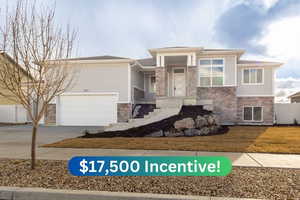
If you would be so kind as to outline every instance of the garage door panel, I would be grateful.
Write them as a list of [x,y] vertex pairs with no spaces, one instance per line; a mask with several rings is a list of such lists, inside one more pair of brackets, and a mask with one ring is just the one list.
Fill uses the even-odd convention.
[[85,125],[100,126],[104,126],[117,121],[117,95],[92,95],[88,96],[80,95],[70,95],[66,96],[61,96],[60,101],[60,125]]

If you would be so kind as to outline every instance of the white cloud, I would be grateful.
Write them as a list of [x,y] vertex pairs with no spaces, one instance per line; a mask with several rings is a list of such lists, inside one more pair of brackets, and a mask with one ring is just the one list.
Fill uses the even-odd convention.
[[261,40],[260,39],[259,43],[266,46],[268,55],[273,56],[280,57],[286,60],[287,60],[299,57],[300,47],[300,36],[299,38],[300,32],[300,16],[296,16],[298,17],[288,17],[274,22],[269,25],[265,34]]
[[287,103],[291,101],[288,98],[288,96],[300,91],[300,79],[297,79],[289,77],[290,78],[282,78],[276,79],[276,84],[275,97],[276,95],[275,101],[279,103]]

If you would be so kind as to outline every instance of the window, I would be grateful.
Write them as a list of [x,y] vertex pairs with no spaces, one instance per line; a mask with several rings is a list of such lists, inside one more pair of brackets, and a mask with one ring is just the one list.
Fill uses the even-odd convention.
[[222,86],[223,86],[224,78],[224,60],[222,59],[201,59],[199,62],[199,70],[200,86],[203,87]]
[[156,83],[155,76],[150,76],[150,80],[149,78],[150,82],[149,87],[149,92],[154,93],[156,92]]
[[258,107],[250,106],[248,107],[244,107],[243,114],[244,121],[262,121],[263,112],[263,108],[262,107]]
[[244,69],[243,72],[243,83],[246,84],[262,84],[263,82],[263,69]]

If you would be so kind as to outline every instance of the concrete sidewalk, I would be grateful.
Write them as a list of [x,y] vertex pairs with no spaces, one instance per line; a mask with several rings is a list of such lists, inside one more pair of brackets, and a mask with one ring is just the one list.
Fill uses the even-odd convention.
[[[63,148],[37,148],[37,159],[62,160],[68,160],[75,156],[225,156],[232,160],[233,166],[263,167],[286,168],[295,168],[300,169],[300,155],[282,154],[253,153],[241,153],[219,152],[210,152],[188,151],[179,151],[157,150],[131,150],[109,149],[85,149]],[[30,159],[30,147],[28,144],[28,149],[24,149],[24,146],[17,147],[17,146],[10,150],[6,147],[0,147],[0,158],[25,159]]]
[[9,187],[0,187],[0,199],[3,200],[42,200],[40,199],[47,200],[57,199],[64,200],[83,200],[81,199],[88,200],[174,200],[172,199],[179,200],[225,200],[223,199],[230,200],[255,200],[248,198],[241,198],[219,197],[200,196],[184,195],[163,194],[141,193],[117,192],[95,191],[71,190],[46,189],[42,188],[31,188]]

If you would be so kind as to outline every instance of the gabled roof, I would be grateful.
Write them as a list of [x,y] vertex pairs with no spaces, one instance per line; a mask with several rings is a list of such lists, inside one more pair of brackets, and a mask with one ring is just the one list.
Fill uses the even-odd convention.
[[62,60],[116,60],[125,59],[129,59],[131,58],[120,57],[108,55],[103,55],[105,56],[100,56],[84,57],[73,58],[65,59]]
[[278,67],[282,65],[283,65],[283,63],[275,62],[260,61],[254,60],[238,60],[238,63],[236,63],[240,66],[278,66]]
[[137,60],[141,65],[146,66],[155,66],[156,65],[155,60],[156,59],[150,58],[146,58],[142,59],[139,59]]
[[289,96],[288,97],[288,98],[299,97],[300,97],[300,92],[298,92],[293,94]]
[[0,50],[0,55],[1,55],[5,58],[11,63],[17,67],[21,69],[21,70],[24,74],[25,75],[31,79],[35,79],[30,75],[32,74],[30,74],[19,64],[9,55],[5,52]]

